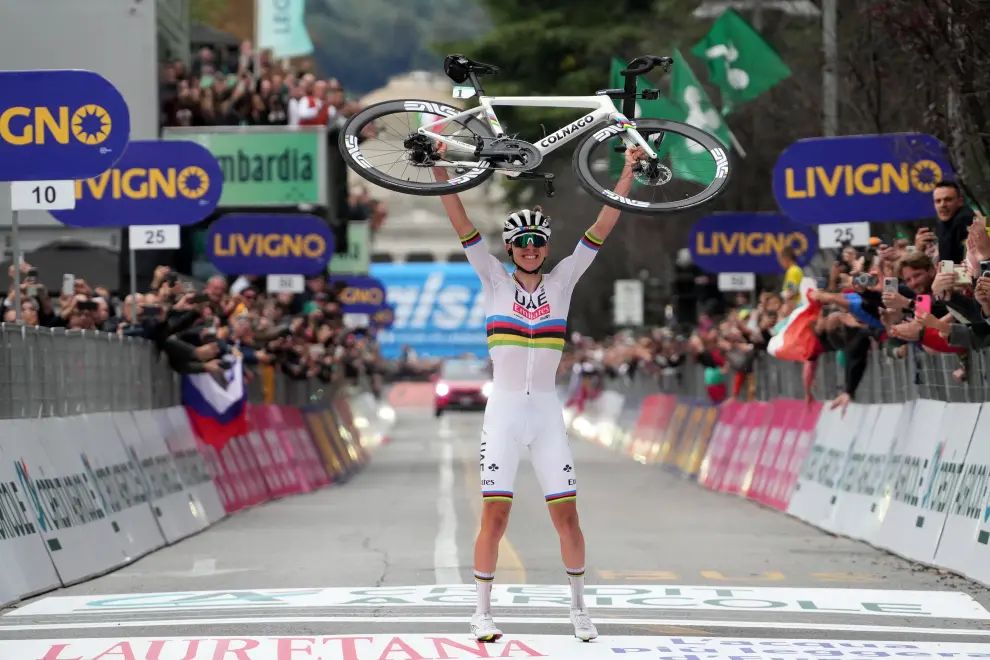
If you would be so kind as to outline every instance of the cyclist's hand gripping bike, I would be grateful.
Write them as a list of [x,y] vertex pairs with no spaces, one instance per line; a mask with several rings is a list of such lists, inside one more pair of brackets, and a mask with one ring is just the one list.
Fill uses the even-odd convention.
[[[636,98],[657,99],[660,91],[650,88],[637,93],[636,78],[659,66],[665,73],[674,61],[668,57],[645,56],[636,58],[621,72],[625,79],[624,89],[605,89],[585,97],[486,97],[478,76],[498,73],[498,67],[473,61],[461,55],[447,55],[443,69],[456,84],[453,95],[462,98],[479,96],[479,106],[466,110],[431,100],[396,100],[377,103],[359,111],[348,120],[340,132],[340,150],[353,171],[378,186],[398,192],[425,196],[453,194],[478,186],[496,172],[518,179],[543,179],[548,195],[553,195],[552,174],[535,172],[546,154],[583,135],[573,155],[573,169],[582,187],[605,205],[634,213],[653,214],[689,208],[711,201],[725,190],[731,168],[728,151],[717,138],[686,123],[654,118],[627,119],[636,113]],[[587,114],[533,144],[506,135],[493,109],[497,106],[528,106],[587,109]],[[612,154],[624,152],[627,146],[642,146],[646,155],[634,168],[636,183],[626,197],[613,192],[622,164],[609,166]],[[448,167],[451,171],[446,181],[436,181],[432,167]],[[604,184],[596,179],[596,174],[613,174],[613,182]],[[448,145],[443,157],[436,151],[438,141]],[[616,111],[613,100],[622,100],[622,112]]]

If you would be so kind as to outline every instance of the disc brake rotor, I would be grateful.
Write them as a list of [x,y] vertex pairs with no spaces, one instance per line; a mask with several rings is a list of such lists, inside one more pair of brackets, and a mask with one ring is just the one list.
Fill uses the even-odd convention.
[[634,178],[642,184],[651,186],[664,185],[670,182],[673,177],[671,169],[665,165],[655,161],[646,160],[641,162],[633,169]]

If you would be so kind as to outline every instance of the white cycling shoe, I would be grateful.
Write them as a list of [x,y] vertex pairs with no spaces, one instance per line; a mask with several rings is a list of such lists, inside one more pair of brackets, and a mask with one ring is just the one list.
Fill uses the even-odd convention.
[[498,640],[504,634],[495,625],[491,613],[476,613],[471,620],[471,633],[478,641],[487,642],[492,642]]
[[598,634],[597,630],[592,622],[588,611],[570,609],[570,620],[574,628],[574,636],[581,640],[587,642],[597,638]]

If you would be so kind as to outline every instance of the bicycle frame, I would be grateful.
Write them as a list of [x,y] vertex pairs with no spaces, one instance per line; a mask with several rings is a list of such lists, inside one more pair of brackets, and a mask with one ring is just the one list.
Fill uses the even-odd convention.
[[[479,106],[443,118],[420,127],[417,131],[448,145],[448,153],[453,150],[473,152],[474,147],[435,133],[430,130],[454,120],[473,116],[486,119],[497,137],[504,137],[504,132],[494,111],[494,106],[522,107],[582,108],[592,110],[588,114],[533,143],[535,147],[544,157],[565,144],[581,136],[605,120],[616,123],[598,130],[608,130],[610,135],[617,135],[627,146],[630,142],[644,148],[649,158],[657,158],[657,154],[635,128],[634,123],[629,121],[622,113],[616,110],[610,97],[597,95],[584,97],[539,97],[529,96],[499,97],[479,96]],[[479,161],[458,161],[448,160],[447,164],[471,167],[482,165]],[[518,176],[519,172],[502,172],[508,176]]]

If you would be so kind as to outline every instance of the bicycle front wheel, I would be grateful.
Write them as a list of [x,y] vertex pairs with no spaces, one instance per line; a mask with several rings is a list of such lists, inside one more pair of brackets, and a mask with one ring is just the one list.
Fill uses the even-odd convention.
[[[462,112],[459,108],[434,101],[408,99],[382,102],[364,108],[349,119],[340,131],[339,144],[341,155],[354,172],[380,187],[397,192],[422,196],[448,195],[474,188],[492,176],[494,170],[488,162],[474,157],[473,152],[479,143],[493,139],[494,135],[489,125],[472,116],[435,124],[439,121]],[[422,133],[418,130],[425,127],[435,136],[449,140],[446,159],[440,159],[435,151],[435,138]],[[432,167],[447,169],[447,181],[437,180]]]
[[608,124],[588,134],[574,152],[573,167],[582,187],[604,204],[628,212],[651,215],[682,210],[708,203],[724,192],[730,177],[731,166],[728,149],[715,137],[688,124],[669,120],[636,118],[635,129],[659,156],[656,161],[645,161],[636,166],[634,186],[626,196],[620,196],[614,191],[624,166],[621,135],[629,141],[627,134]]

